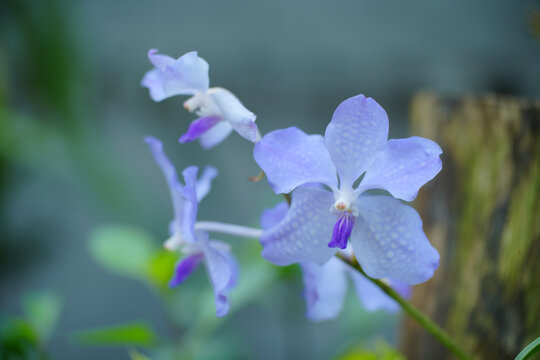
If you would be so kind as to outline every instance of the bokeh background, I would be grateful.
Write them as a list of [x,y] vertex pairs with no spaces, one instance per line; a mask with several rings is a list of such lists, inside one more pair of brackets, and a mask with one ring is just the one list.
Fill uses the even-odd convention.
[[[234,92],[257,117],[261,132],[295,125],[310,133],[322,133],[338,103],[361,92],[375,98],[389,113],[391,138],[408,136],[408,104],[414,93],[427,88],[445,94],[503,93],[532,98],[540,97],[540,45],[538,41],[538,2],[532,1],[348,1],[126,1],[3,0],[0,5],[0,215],[0,311],[4,322],[28,311],[28,295],[45,290],[51,298],[61,299],[58,321],[43,347],[53,359],[128,359],[128,347],[165,359],[177,352],[195,358],[322,359],[341,356],[356,346],[379,349],[397,343],[399,315],[364,312],[352,291],[343,312],[335,321],[312,323],[305,319],[300,272],[295,266],[283,269],[267,265],[258,255],[260,248],[256,242],[226,237],[239,257],[245,288],[238,294],[232,293],[233,312],[224,319],[215,319],[210,290],[203,270],[175,291],[167,291],[135,271],[115,271],[114,264],[135,255],[121,246],[113,254],[93,245],[98,237],[134,237],[156,250],[167,236],[167,225],[172,215],[168,190],[142,139],[147,135],[159,136],[178,170],[190,165],[214,164],[220,171],[210,194],[202,203],[198,218],[257,226],[260,211],[282,200],[271,192],[265,181],[254,184],[247,179],[259,171],[251,156],[252,145],[235,134],[213,150],[203,151],[196,143],[181,145],[176,142],[194,116],[182,109],[183,96],[154,103],[139,82],[151,66],[145,55],[151,47],[176,57],[194,49],[209,62],[211,86],[223,86]],[[131,322],[143,322],[155,330],[158,346],[97,346],[99,339],[80,335],[81,330]],[[8,334],[11,322],[1,330]]]

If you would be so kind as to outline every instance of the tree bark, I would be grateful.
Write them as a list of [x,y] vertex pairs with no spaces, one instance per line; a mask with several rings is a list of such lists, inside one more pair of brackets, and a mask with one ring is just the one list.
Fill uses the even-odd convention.
[[[426,283],[415,287],[412,301],[452,335],[466,349],[480,359],[513,359],[523,347],[540,335],[540,102],[492,95],[481,97],[449,98],[421,92],[412,101],[412,133],[437,141],[443,150],[443,171],[421,191],[415,205],[423,220],[426,234],[441,255],[440,265],[433,278]],[[416,360],[451,359],[451,355],[428,334],[410,319],[404,319],[401,346],[407,358]]]

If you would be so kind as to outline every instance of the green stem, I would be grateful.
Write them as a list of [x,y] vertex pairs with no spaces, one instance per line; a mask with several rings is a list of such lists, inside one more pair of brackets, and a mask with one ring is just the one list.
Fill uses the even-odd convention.
[[423,313],[402,297],[392,288],[382,281],[368,276],[354,257],[351,258],[339,253],[336,256],[359,272],[376,285],[389,296],[395,300],[403,309],[411,317],[427,331],[432,335],[443,345],[458,358],[464,360],[472,360],[473,357],[457,345],[455,341],[440,327],[432,321]]

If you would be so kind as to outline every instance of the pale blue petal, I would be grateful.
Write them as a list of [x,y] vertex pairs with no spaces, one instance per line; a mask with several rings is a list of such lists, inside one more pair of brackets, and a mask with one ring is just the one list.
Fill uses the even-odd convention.
[[286,201],[284,201],[279,203],[274,207],[270,209],[266,209],[262,212],[260,222],[262,230],[267,230],[271,228],[276,225],[284,219],[288,211],[289,207]]
[[223,141],[227,136],[229,136],[233,129],[230,124],[226,121],[221,121],[205,133],[198,139],[202,147],[207,150],[217,145]]
[[236,262],[231,262],[232,255],[224,251],[221,246],[217,246],[213,243],[208,242],[207,234],[205,233],[198,232],[199,241],[204,244],[203,247],[205,255],[205,264],[209,278],[213,286],[215,299],[216,313],[217,316],[222,317],[228,313],[230,306],[228,298],[228,292],[230,289],[236,282],[235,276],[237,275]]
[[319,135],[308,135],[295,127],[277,130],[265,135],[262,140],[255,145],[254,152],[254,158],[266,175],[271,186],[276,193],[288,193],[300,185],[312,182],[319,182],[327,185],[332,188],[337,188],[337,180],[336,171],[329,154],[323,143],[323,138]]
[[387,142],[389,124],[387,114],[381,106],[371,98],[366,98],[363,94],[348,99],[341,103],[336,110],[326,130],[324,140],[340,178],[340,188],[351,188],[355,180],[362,174],[373,159],[380,151],[384,150]]
[[439,156],[442,152],[441,148],[433,141],[419,137],[412,137],[405,139],[390,140],[385,150],[377,155],[366,171],[366,174],[362,181],[358,190],[363,191],[370,189],[383,189],[389,192],[395,197],[408,201],[412,201],[416,198],[419,188],[433,178],[442,168],[442,163]]
[[[357,294],[364,308],[368,311],[384,310],[390,312],[396,312],[400,310],[400,305],[363,275],[354,270],[350,269],[349,273],[352,279]],[[410,296],[410,292],[411,286],[397,281],[393,282],[388,280],[389,285],[397,291],[407,300]]]
[[368,275],[374,278],[392,278],[410,284],[422,283],[432,277],[439,263],[439,255],[429,242],[423,231],[421,218],[414,209],[389,196],[360,196],[355,204],[359,213],[350,239],[356,256],[360,264]]
[[170,233],[172,235],[181,231],[183,215],[184,201],[182,194],[182,186],[178,180],[176,171],[173,165],[164,152],[162,143],[157,139],[153,137],[146,137],[144,141],[148,144],[156,162],[164,175],[170,191],[174,212],[174,217],[170,226]]
[[171,62],[171,57],[164,55],[158,55],[157,50],[153,49],[149,51],[148,57],[156,68],[146,73],[141,84],[149,89],[152,100],[159,101],[175,95],[193,95],[198,91],[205,92],[208,88],[209,84],[208,71],[209,67],[207,62],[198,56],[196,52],[190,52]]
[[237,97],[227,90],[222,88],[213,88],[208,91],[208,94],[212,99],[214,103],[223,117],[239,135],[252,142],[256,141],[258,137],[258,131],[257,126],[255,123],[256,115],[244,107]]
[[337,251],[327,246],[331,238],[333,226],[336,219],[329,211],[333,203],[333,194],[328,191],[312,187],[300,187],[293,192],[291,207],[284,220],[277,225],[268,230],[264,231],[260,239],[263,246],[262,256],[269,261],[278,265],[287,265],[298,262],[311,262],[319,264],[324,263]]
[[182,173],[184,177],[185,185],[182,190],[182,194],[185,200],[184,203],[182,221],[182,234],[187,241],[192,242],[198,241],[195,234],[195,224],[198,210],[197,185],[197,176],[198,168],[194,166],[190,166],[183,171]]
[[332,319],[336,317],[342,309],[347,289],[347,280],[345,274],[345,266],[343,262],[336,258],[331,258],[328,262],[321,266],[316,264],[308,263],[301,263],[303,273],[304,293],[307,309],[306,316],[311,320],[316,321],[320,321]]
[[208,194],[211,188],[211,183],[214,178],[218,175],[218,170],[211,166],[206,166],[201,177],[197,182],[196,187],[196,197],[199,202]]

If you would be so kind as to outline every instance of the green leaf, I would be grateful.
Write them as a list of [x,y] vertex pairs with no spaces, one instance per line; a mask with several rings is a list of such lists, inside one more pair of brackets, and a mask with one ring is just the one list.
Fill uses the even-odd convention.
[[177,252],[173,252],[162,250],[155,253],[151,261],[150,266],[148,271],[149,277],[154,284],[160,289],[168,289],[168,284],[172,277],[174,272],[175,264],[178,260],[181,255]]
[[104,226],[94,231],[90,236],[89,247],[90,253],[94,260],[106,269],[115,274],[136,279],[143,280],[147,280],[152,259],[157,250],[157,247],[150,236],[145,232],[135,227],[125,226]]
[[134,349],[130,349],[129,351],[130,359],[133,360],[151,360],[151,359]]
[[60,316],[63,305],[60,297],[56,294],[50,291],[31,294],[24,297],[23,302],[23,307],[27,320],[35,330],[39,338],[41,343],[45,343],[51,336]]
[[515,359],[516,360],[524,360],[528,359],[534,354],[539,351],[540,351],[540,337],[539,337],[532,342],[519,353]]
[[156,340],[156,336],[154,330],[147,324],[143,322],[133,322],[131,323],[123,324],[84,330],[77,332],[73,336],[75,341],[81,345],[96,346],[150,346],[154,344]]

